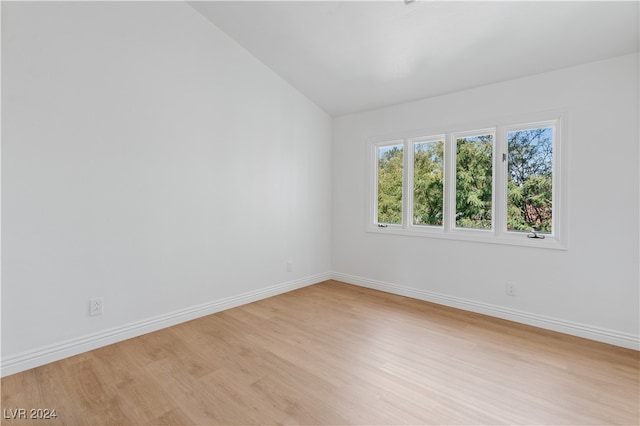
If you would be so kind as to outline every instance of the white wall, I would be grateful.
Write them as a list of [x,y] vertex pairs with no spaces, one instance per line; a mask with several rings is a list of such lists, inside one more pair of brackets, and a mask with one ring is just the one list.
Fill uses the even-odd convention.
[[[334,120],[333,159],[333,268],[336,277],[351,282],[415,296],[622,345],[637,348],[639,328],[638,150],[639,140],[638,55],[630,55],[609,60],[478,88],[448,95],[341,117]],[[566,107],[568,114],[568,169],[569,249],[564,251],[365,233],[367,184],[366,138],[425,128],[479,122]],[[505,284],[509,280],[518,284],[516,297],[505,296]]]
[[[166,315],[183,313],[169,322],[203,314],[192,308],[208,304],[209,311],[328,278],[330,270],[331,118],[183,2],[45,2],[2,2],[2,343],[3,375],[131,335],[168,323]],[[88,299],[104,296],[105,314],[89,318]],[[293,272],[286,272],[286,261],[293,260]]]

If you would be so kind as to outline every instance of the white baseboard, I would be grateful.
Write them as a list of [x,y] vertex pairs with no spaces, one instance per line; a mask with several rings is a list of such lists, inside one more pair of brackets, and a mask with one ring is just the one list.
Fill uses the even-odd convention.
[[20,353],[9,355],[1,360],[0,377],[3,377],[111,344],[178,324],[228,309],[270,297],[331,279],[331,272],[302,278],[234,296],[210,302],[121,326]]
[[343,273],[333,272],[332,278],[336,280],[351,284],[426,301],[455,308],[487,315],[537,327],[558,332],[618,346],[636,350],[640,350],[640,340],[639,336],[559,319],[475,301],[388,283]]
[[211,314],[304,287],[330,279],[395,294],[474,312],[610,344],[640,351],[640,337],[629,334],[526,312],[431,292],[337,272],[328,272],[307,277],[199,305],[140,321],[47,346],[7,356],[0,362],[0,378],[85,352]]

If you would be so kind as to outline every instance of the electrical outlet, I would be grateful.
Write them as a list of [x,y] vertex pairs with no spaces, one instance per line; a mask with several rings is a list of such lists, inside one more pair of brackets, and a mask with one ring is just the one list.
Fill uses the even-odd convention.
[[293,270],[293,262],[291,261],[287,261],[286,266],[287,273],[288,272],[292,272]]
[[100,298],[96,298],[90,299],[90,301],[89,305],[90,309],[89,312],[90,316],[94,316],[103,314],[103,299],[101,296]]
[[516,284],[512,282],[507,282],[506,285],[506,294],[509,296],[515,296],[516,294]]

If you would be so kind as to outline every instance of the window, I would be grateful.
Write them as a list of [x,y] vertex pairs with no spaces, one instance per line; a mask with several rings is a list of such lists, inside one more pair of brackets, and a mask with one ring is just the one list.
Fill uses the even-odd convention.
[[444,137],[432,139],[428,138],[413,141],[413,193],[412,224],[418,226],[433,226],[442,227],[444,216]]
[[382,140],[369,142],[373,171],[370,175],[371,191],[368,230],[374,232],[412,235],[562,249],[566,247],[566,222],[563,218],[562,199],[566,191],[562,191],[561,130],[566,121],[559,112],[554,119],[541,121],[522,120],[520,124],[506,123],[477,130],[460,128],[454,131],[437,134],[413,135],[386,141]]
[[455,195],[456,193],[455,227],[475,229],[492,229],[493,183],[493,147],[494,135],[492,131],[484,131],[480,133],[472,133],[465,136],[458,134],[454,135],[456,146]]
[[507,230],[525,232],[533,229],[544,234],[553,234],[553,163],[554,125],[544,127],[524,128],[507,131],[508,164],[507,169]]
[[376,222],[379,224],[401,224],[403,212],[403,174],[404,164],[403,155],[404,147],[402,143],[392,143],[378,146],[376,151],[377,167],[377,218]]

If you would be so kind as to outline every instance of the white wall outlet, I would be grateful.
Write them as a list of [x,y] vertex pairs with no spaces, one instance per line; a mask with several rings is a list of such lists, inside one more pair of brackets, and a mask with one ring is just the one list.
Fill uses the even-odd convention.
[[90,299],[89,308],[89,312],[90,316],[94,316],[103,314],[103,299],[101,296],[100,298],[96,298]]
[[516,284],[512,282],[507,282],[506,285],[506,294],[509,296],[515,296],[516,294]]
[[286,264],[286,268],[287,272],[292,272],[293,270],[293,262],[291,261],[287,261]]

